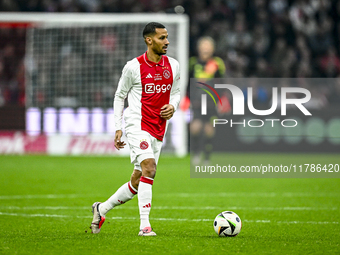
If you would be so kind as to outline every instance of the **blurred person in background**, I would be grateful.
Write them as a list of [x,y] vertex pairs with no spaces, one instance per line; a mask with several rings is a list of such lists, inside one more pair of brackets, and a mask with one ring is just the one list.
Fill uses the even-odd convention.
[[338,55],[337,54],[335,47],[331,46],[333,47],[329,47],[326,54],[322,56],[319,62],[320,67],[322,74],[323,77],[332,78],[338,76],[340,73],[340,59]]
[[[201,115],[201,101],[200,97],[202,91],[193,86],[190,88],[191,94],[190,92],[193,114],[193,118],[190,125],[191,141],[192,141],[191,150],[194,154],[194,163],[197,164],[201,161],[201,154],[203,151],[205,164],[209,162],[212,149],[212,144],[215,133],[211,120],[214,117],[210,114],[206,115]],[[208,83],[210,79],[224,77],[226,69],[224,62],[221,58],[214,56],[215,46],[214,40],[210,37],[203,37],[198,40],[197,49],[198,56],[191,57],[189,61],[189,78],[196,78],[195,83],[197,82]],[[207,112],[211,113],[216,111],[214,102],[211,100],[207,100]]]
[[283,68],[283,62],[284,58],[287,54],[288,51],[286,39],[282,37],[276,39],[273,49],[271,53],[270,59],[272,68],[274,69],[274,77],[278,77]]

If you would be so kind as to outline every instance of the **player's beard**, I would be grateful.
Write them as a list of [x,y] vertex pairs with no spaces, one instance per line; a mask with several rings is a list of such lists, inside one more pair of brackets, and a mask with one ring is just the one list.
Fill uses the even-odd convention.
[[166,55],[167,52],[165,50],[165,53],[162,46],[161,48],[156,51],[158,52],[155,52],[156,54],[160,56],[165,55]]
[[159,52],[155,53],[160,56],[162,55],[166,55],[167,52],[165,51],[164,53],[163,49],[163,47]]

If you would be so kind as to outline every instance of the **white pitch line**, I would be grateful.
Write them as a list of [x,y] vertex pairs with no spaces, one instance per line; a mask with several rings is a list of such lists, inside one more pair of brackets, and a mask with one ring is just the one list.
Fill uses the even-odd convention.
[[1,209],[16,210],[87,210],[91,210],[91,206],[75,206],[71,207],[65,206],[26,206],[22,207],[16,206],[0,206]]
[[[318,194],[310,193],[299,193],[289,192],[283,193],[267,192],[269,193],[261,192],[227,192],[223,193],[165,193],[157,195],[161,197],[192,198],[196,197],[200,198],[205,197],[259,197],[263,198],[268,197],[325,197],[340,197],[339,193],[333,192],[335,193],[316,193]],[[0,200],[28,199],[56,199],[69,198],[90,197],[88,196],[94,197],[98,197],[98,194],[89,195],[79,194],[46,194],[42,195],[35,194],[31,195],[6,195],[0,196]]]
[[[229,210],[256,210],[283,211],[281,210],[288,211],[302,211],[306,210],[308,211],[317,210],[315,211],[324,210],[339,210],[339,208],[335,207],[330,208],[322,207],[242,207],[233,206],[226,208]],[[181,206],[154,206],[151,208],[161,210],[225,210],[225,205],[224,207],[220,206],[220,207],[211,206],[201,207]],[[132,208],[130,209],[134,208],[136,207],[130,207]]]
[[262,192],[226,192],[224,193],[174,193],[162,194],[163,196],[180,197],[262,197],[260,198],[269,197],[340,197],[339,193],[316,193],[318,194],[310,193],[305,192],[307,193],[296,192],[298,193],[290,192],[281,193],[269,192],[268,193]]
[[29,217],[43,217],[60,218],[64,218],[69,217],[71,216],[64,215],[48,214],[28,214],[18,213],[14,213],[0,212],[0,215],[10,216],[14,216]]
[[69,194],[47,194],[43,195],[16,195],[0,196],[0,200],[6,200],[23,199],[53,199],[70,198],[74,198],[85,197],[85,195]]
[[[337,211],[340,209],[336,207],[237,207],[228,207],[227,210],[237,210],[260,211],[319,211],[323,210],[332,211]],[[1,209],[12,210],[90,210],[92,206],[70,206],[72,207],[64,206],[22,206],[24,207],[16,206],[0,206]],[[209,206],[203,207],[181,206],[153,206],[152,209],[157,210],[225,210],[225,207],[221,207]],[[137,209],[137,206],[130,206],[122,205],[124,206],[119,206],[114,209],[130,210]]]
[[[261,220],[248,220],[246,219],[241,221],[251,223],[263,223],[284,224],[331,224],[338,225],[339,223],[340,222],[318,221],[281,221]],[[0,215],[10,216],[14,216],[19,217],[17,216],[26,217],[39,217],[60,218],[73,218],[71,217],[80,218],[92,218],[92,216],[77,216],[49,214],[32,214],[14,213],[0,212]],[[177,221],[208,222],[213,221],[213,219],[196,219],[176,218],[152,218],[152,220],[159,221]],[[106,219],[121,220],[139,220],[139,218],[137,217],[111,217]]]
[[278,221],[275,223],[282,224],[339,224],[339,222],[329,222],[325,221],[327,222],[317,221],[306,221],[308,222],[300,221]]

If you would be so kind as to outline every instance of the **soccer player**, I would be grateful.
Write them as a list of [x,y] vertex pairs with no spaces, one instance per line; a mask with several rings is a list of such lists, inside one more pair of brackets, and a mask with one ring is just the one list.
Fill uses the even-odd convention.
[[[190,125],[191,143],[190,147],[193,153],[193,160],[194,164],[199,164],[201,160],[201,151],[204,155],[204,164],[209,165],[210,156],[212,151],[212,144],[215,133],[212,123],[213,116],[211,114],[207,115],[200,115],[201,107],[200,90],[194,88],[190,95],[193,96],[195,91],[200,93],[194,98],[190,98],[194,115],[193,119]],[[225,74],[226,68],[222,59],[214,55],[215,45],[214,40],[209,36],[199,38],[197,45],[198,56],[190,57],[189,66],[190,77],[194,78],[199,82],[207,83],[210,80],[214,78],[223,78]],[[216,111],[214,103],[212,101],[208,100],[207,108],[210,113]]]
[[135,165],[130,181],[124,184],[106,201],[102,203],[96,202],[92,205],[93,219],[91,226],[92,233],[99,233],[105,220],[105,215],[113,208],[130,200],[137,194],[140,217],[140,227],[139,236],[155,236],[156,234],[152,229],[149,220],[149,216],[152,203],[152,187],[156,173],[156,169],[162,145],[163,138],[165,134],[168,120],[172,117],[178,106],[180,99],[180,77],[179,64],[175,59],[165,56],[169,43],[167,30],[163,24],[152,22],[146,25],[143,31],[144,40],[147,46],[147,51],[142,55],[127,62],[123,69],[114,100],[114,113],[116,133],[115,134],[115,146],[118,150],[125,147],[125,142],[121,140],[122,134],[122,121],[125,97],[127,97],[129,107],[125,110],[124,117],[126,125],[125,130],[127,139],[130,149],[130,153],[131,163]]

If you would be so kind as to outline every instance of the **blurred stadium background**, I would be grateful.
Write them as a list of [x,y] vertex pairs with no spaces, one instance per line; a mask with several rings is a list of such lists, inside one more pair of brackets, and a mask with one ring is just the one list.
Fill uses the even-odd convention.
[[[295,78],[340,78],[340,2],[335,0],[218,0],[211,1],[191,0],[154,1],[138,0],[118,1],[114,0],[1,0],[0,6],[0,154],[20,153],[45,153],[50,150],[55,154],[110,154],[115,153],[111,140],[103,142],[107,137],[93,139],[91,133],[110,135],[115,131],[109,127],[110,119],[110,108],[122,67],[127,60],[144,51],[143,42],[139,36],[142,25],[119,27],[89,27],[82,30],[69,28],[61,32],[54,28],[42,31],[33,27],[29,22],[16,21],[5,17],[33,13],[104,14],[117,15],[121,13],[169,14],[189,17],[188,47],[180,45],[171,38],[178,38],[178,34],[170,37],[172,45],[170,55],[176,56],[176,50],[184,47],[188,58],[197,55],[196,46],[198,39],[203,36],[211,36],[216,42],[215,55],[222,59],[226,67],[225,77]],[[272,150],[274,143],[277,151],[291,151],[291,147],[299,151],[339,152],[340,136],[340,82],[334,79],[332,84],[312,86],[313,104],[309,106],[313,111],[313,118],[306,123],[298,135],[312,138],[286,143],[281,140],[235,140],[236,147],[230,147],[232,151]],[[258,101],[265,104],[270,102],[270,89],[261,87],[256,96]],[[61,150],[60,138],[53,139],[53,134],[60,133],[74,135]],[[176,151],[176,130],[174,138],[169,135],[165,151],[172,152]],[[91,112],[95,123],[105,123],[101,125],[90,124],[88,117]],[[59,124],[62,119],[56,115],[66,116],[64,129]],[[186,137],[182,127],[179,141],[185,141]],[[174,126],[182,121],[183,116],[173,122]],[[176,154],[183,155],[188,151],[183,149]],[[48,139],[55,145],[53,150]],[[171,32],[175,32],[177,28],[173,26]],[[232,139],[237,136],[232,135],[226,139]],[[278,136],[282,135],[274,132]]]

